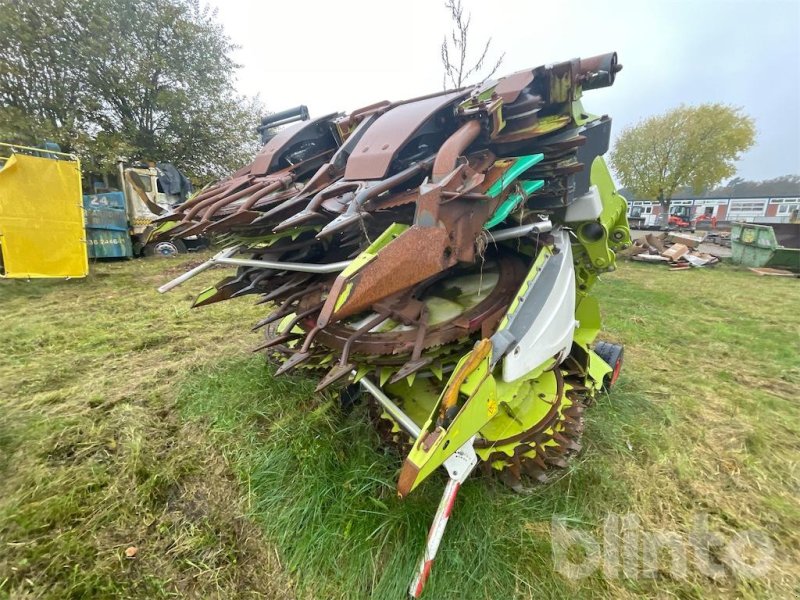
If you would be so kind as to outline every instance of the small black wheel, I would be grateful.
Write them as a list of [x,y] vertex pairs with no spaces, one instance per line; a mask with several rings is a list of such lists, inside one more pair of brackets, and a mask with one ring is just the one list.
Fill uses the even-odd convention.
[[177,239],[173,240],[168,240],[149,243],[143,247],[143,256],[162,256],[164,257],[175,256],[179,254],[186,253],[186,247],[182,240]]
[[611,367],[612,372],[605,376],[602,387],[604,391],[608,391],[612,388],[619,376],[624,358],[624,347],[621,345],[600,341],[595,346],[594,351]]
[[352,411],[354,406],[360,402],[362,398],[362,389],[360,384],[350,384],[341,389],[339,393],[339,402],[341,410],[346,414],[348,414]]

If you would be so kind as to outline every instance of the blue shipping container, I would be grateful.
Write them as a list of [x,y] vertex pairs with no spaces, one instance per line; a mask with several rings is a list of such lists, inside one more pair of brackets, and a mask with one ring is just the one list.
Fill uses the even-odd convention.
[[134,254],[128,227],[128,219],[123,192],[109,192],[100,194],[86,195],[83,198],[85,213],[88,256],[92,258],[130,257]]

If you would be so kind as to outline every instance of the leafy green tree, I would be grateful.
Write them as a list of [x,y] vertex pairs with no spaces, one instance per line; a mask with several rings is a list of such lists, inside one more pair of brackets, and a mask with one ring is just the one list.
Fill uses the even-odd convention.
[[704,104],[697,106],[680,106],[663,114],[648,118],[622,132],[611,154],[611,163],[622,185],[633,192],[638,198],[658,200],[662,206],[664,215],[668,213],[671,201],[676,191],[688,188],[699,194],[736,173],[735,162],[755,141],[755,126],[753,120],[738,109],[722,104]]
[[0,72],[0,140],[24,144],[39,144],[45,139],[55,140],[67,151],[72,151],[76,142],[89,123],[86,113],[89,99],[82,56],[75,51],[87,43],[89,35],[86,25],[89,18],[86,2],[74,2],[70,0],[39,0],[33,3],[22,0],[0,0]]
[[200,183],[230,172],[250,160],[258,145],[255,129],[263,110],[258,101],[235,94],[232,77],[238,67],[230,57],[235,47],[217,22],[215,12],[192,0],[40,0],[35,3],[16,0],[0,0],[0,35],[10,42],[0,49],[0,137],[19,142],[40,143],[45,138],[57,140],[66,150],[79,153],[90,170],[108,172],[118,158],[171,161]]

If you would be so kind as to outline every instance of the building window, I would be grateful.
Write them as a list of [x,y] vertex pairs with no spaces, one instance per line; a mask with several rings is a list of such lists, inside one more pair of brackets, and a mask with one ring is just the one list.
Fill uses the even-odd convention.
[[728,216],[732,218],[755,217],[759,217],[764,215],[767,200],[732,200],[729,207]]
[[800,210],[800,204],[780,204],[777,208],[777,215],[789,215],[796,210]]

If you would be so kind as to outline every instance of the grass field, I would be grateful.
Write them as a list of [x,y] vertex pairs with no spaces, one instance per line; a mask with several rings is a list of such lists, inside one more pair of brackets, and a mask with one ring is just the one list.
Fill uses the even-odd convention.
[[[4,340],[0,371],[0,598],[400,598],[404,593],[444,483],[434,477],[402,503],[393,494],[400,458],[379,446],[360,406],[343,416],[332,396],[314,396],[312,383],[297,376],[273,380],[262,358],[248,352],[260,339],[247,330],[264,312],[245,299],[189,311],[192,293],[221,276],[209,271],[168,296],[159,296],[154,288],[201,259],[197,256],[95,265],[89,280],[60,282],[0,282],[0,323]],[[626,343],[626,365],[617,388],[589,411],[583,452],[557,481],[520,496],[483,477],[468,481],[461,493],[425,596],[431,598],[796,597],[800,556],[800,414],[797,391],[800,386],[800,288],[796,279],[762,278],[730,266],[673,273],[659,266],[624,263],[597,286],[606,324],[605,338]],[[645,534],[673,532],[675,540],[689,540],[701,518],[724,543],[711,551],[712,563],[723,565],[715,577],[691,553],[684,573],[671,569],[663,551],[655,573],[642,573],[642,565],[598,568],[573,581],[553,567],[551,517],[558,514],[571,533],[602,542],[608,514],[636,519]],[[726,553],[736,542],[743,551],[746,530],[773,546],[767,572],[749,577]],[[574,545],[567,558],[579,563],[581,551]],[[764,557],[764,548],[749,547],[750,557]],[[135,558],[124,557],[130,545],[138,548]]]

